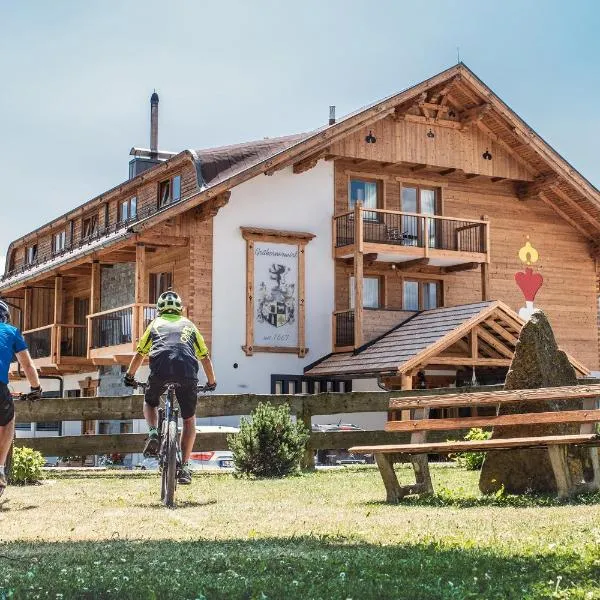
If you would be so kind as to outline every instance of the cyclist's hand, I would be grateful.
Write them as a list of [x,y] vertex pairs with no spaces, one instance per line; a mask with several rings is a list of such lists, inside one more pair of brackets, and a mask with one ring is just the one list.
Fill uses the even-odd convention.
[[32,387],[30,388],[30,392],[27,396],[29,400],[38,400],[42,398],[42,390],[41,386],[36,386],[38,387]]
[[208,383],[204,386],[204,390],[210,392],[214,391],[216,389],[217,385],[217,383],[216,382],[212,383],[213,384]]
[[126,373],[124,377],[124,385],[128,387],[136,388],[137,387],[137,383],[134,376],[128,373]]

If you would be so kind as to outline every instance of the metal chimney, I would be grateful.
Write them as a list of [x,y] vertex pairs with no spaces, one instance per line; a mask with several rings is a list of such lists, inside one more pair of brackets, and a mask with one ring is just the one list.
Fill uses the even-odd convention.
[[336,120],[335,113],[336,107],[334,106],[330,106],[329,109],[329,125],[331,125],[335,124]]
[[158,109],[159,99],[158,95],[155,90],[152,95],[150,100],[151,106],[151,121],[150,144],[150,152],[152,158],[156,158],[158,154]]

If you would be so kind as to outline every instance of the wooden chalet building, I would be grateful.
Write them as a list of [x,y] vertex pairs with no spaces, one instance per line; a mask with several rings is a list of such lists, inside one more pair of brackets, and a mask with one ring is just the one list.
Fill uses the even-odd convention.
[[[350,380],[356,389],[378,386],[452,385],[464,379],[497,380],[505,374],[522,321],[517,313],[534,305],[546,311],[562,348],[567,351],[581,376],[599,368],[598,295],[600,248],[600,193],[464,65],[459,64],[423,82],[307,134],[271,139],[206,150],[185,150],[176,154],[158,151],[156,127],[159,97],[152,97],[153,132],[150,150],[133,150],[129,179],[10,244],[0,294],[12,305],[41,373],[63,376],[64,390],[92,394],[105,377],[114,380],[133,355],[136,340],[154,315],[153,303],[170,286],[184,297],[189,317],[197,324],[212,350],[220,391],[227,393],[338,389]],[[520,290],[514,276],[525,278]]]

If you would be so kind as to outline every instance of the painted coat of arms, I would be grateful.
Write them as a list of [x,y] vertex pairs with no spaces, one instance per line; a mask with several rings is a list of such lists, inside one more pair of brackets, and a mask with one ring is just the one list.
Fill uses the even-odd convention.
[[291,269],[281,264],[272,264],[269,270],[270,282],[261,282],[259,287],[257,301],[257,320],[261,323],[267,323],[276,328],[295,323],[295,283],[287,283],[286,278]]

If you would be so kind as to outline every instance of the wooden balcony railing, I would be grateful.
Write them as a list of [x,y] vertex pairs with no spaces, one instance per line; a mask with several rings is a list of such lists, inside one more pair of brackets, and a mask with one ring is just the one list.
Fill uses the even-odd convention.
[[[484,220],[469,220],[447,217],[377,209],[365,209],[358,205],[355,210],[333,217],[334,248],[348,250],[354,245],[374,244],[379,246],[415,248],[415,256],[424,256],[433,255],[435,250],[467,253],[475,255],[486,255],[489,251],[488,233],[489,223]],[[357,217],[361,222],[357,228]]]
[[[133,352],[138,340],[147,326],[156,317],[156,307],[152,304],[136,303],[88,315],[88,345],[87,354],[89,358],[105,357],[110,355],[112,351],[118,348],[118,352]],[[108,353],[105,349],[111,349]]]
[[31,356],[38,366],[41,362],[58,366],[65,362],[75,362],[70,359],[85,359],[87,355],[87,329],[85,325],[71,324],[51,324],[25,331],[23,335],[28,347]]
[[333,334],[334,348],[338,349],[343,348],[354,348],[354,341],[355,313],[353,309],[337,311],[333,313]]

